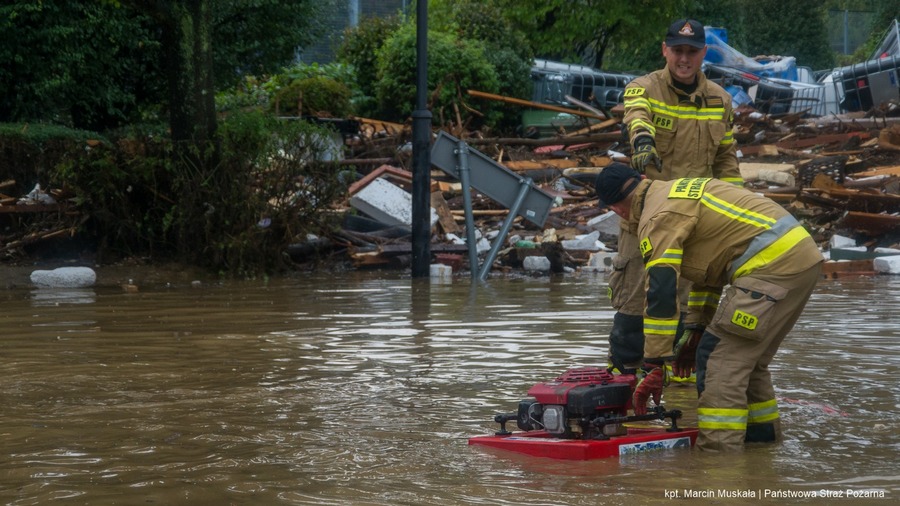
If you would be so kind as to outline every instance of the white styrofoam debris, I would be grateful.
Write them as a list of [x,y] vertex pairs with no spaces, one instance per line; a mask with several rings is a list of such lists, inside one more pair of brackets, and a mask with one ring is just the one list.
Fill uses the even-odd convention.
[[79,288],[94,286],[96,279],[96,274],[93,269],[86,267],[63,267],[51,270],[36,270],[31,273],[30,279],[33,284],[44,287]]
[[896,274],[900,274],[900,255],[890,256],[878,257],[873,260],[873,263],[875,271],[881,273]]
[[587,226],[592,229],[602,232],[608,235],[618,236],[619,234],[621,218],[615,212],[607,212],[593,218],[587,222]]
[[[391,225],[412,225],[412,195],[401,188],[389,182],[383,178],[377,178],[350,198],[350,205],[379,222]],[[434,209],[430,208],[430,223],[432,227],[438,222],[438,215]]]
[[549,271],[551,267],[551,263],[549,259],[543,256],[527,256],[523,261],[523,266],[524,270],[529,271],[536,271],[545,272]]
[[452,277],[452,267],[444,264],[430,264],[430,278],[448,278]]
[[847,248],[856,246],[856,242],[854,239],[836,234],[831,237],[829,243],[831,248]]
[[576,250],[597,251],[603,248],[605,246],[598,241],[599,235],[599,231],[594,231],[579,238],[570,240],[564,240],[560,242],[565,250]]
[[591,254],[585,267],[585,270],[597,272],[610,272],[613,270],[612,265],[612,261],[617,253],[613,252],[606,252],[600,251]]

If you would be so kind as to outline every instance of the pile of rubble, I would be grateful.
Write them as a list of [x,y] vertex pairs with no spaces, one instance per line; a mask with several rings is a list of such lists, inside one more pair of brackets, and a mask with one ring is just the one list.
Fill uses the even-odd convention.
[[[801,113],[766,114],[746,105],[736,110],[735,137],[739,147],[740,165],[746,186],[782,204],[810,230],[828,259],[826,274],[833,276],[900,271],[900,213],[900,108],[893,102],[873,113],[856,113],[810,118]],[[621,111],[612,110],[612,120],[598,116],[575,130],[547,138],[484,138],[476,132],[453,131],[472,149],[497,162],[503,169],[533,182],[534,187],[551,198],[553,204],[544,221],[536,223],[521,211],[507,222],[511,206],[489,198],[490,190],[471,185],[468,211],[460,181],[435,166],[431,171],[432,239],[430,249],[435,262],[455,272],[470,270],[472,251],[466,244],[469,237],[476,239],[479,268],[498,271],[567,272],[578,270],[606,271],[616,248],[618,217],[597,205],[592,185],[596,173],[612,161],[629,162],[628,149],[621,132]],[[350,187],[348,198],[338,210],[346,216],[343,229],[331,238],[334,254],[347,255],[355,267],[408,267],[411,257],[412,170],[407,141],[410,133],[401,126],[362,120],[373,134],[357,136],[352,161],[365,175]],[[465,230],[467,213],[476,230],[470,237]],[[383,151],[393,138],[393,154]],[[380,150],[379,157],[365,157],[374,150]]]

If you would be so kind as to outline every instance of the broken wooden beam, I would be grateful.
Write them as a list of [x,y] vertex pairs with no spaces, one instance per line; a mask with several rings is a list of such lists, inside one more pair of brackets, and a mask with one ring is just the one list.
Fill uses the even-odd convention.
[[546,104],[520,99],[473,90],[467,90],[468,94],[474,97],[498,101],[506,103],[528,107],[548,110],[601,120],[606,120],[606,116],[599,116],[593,113],[589,112]]

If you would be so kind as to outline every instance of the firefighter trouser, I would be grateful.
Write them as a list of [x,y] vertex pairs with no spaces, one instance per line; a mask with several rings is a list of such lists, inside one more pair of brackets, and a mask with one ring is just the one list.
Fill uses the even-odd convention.
[[783,340],[800,316],[821,274],[821,263],[799,274],[784,276],[771,276],[755,273],[738,279],[725,290],[724,298],[699,343],[697,355],[698,420],[699,432],[697,445],[701,450],[725,451],[742,449],[744,442],[770,442],[780,439],[780,424],[774,389],[768,367]]
[[[613,326],[609,340],[609,353],[612,363],[618,362],[628,367],[636,367],[642,365],[644,343],[643,326],[643,312],[646,294],[645,289],[645,271],[637,236],[624,226],[620,228],[618,243],[618,251],[612,262],[613,270],[609,277],[609,296],[612,307],[618,312],[614,317]],[[682,303],[682,308],[686,309],[691,283],[679,277],[679,297]]]

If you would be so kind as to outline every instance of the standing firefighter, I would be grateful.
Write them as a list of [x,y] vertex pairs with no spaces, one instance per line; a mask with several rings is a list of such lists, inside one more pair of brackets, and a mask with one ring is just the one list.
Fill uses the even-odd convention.
[[[780,439],[779,415],[768,366],[782,342],[799,317],[821,275],[822,256],[810,235],[784,208],[764,197],[713,178],[697,177],[663,181],[649,181],[628,166],[616,163],[602,170],[595,183],[601,206],[609,207],[637,230],[646,278],[645,284],[643,369],[646,374],[634,391],[633,402],[636,414],[646,413],[649,398],[658,404],[666,378],[665,364],[670,362],[675,373],[683,375],[696,371],[698,395],[698,447],[705,450],[732,450],[742,448],[744,442],[770,442]],[[677,293],[682,276],[693,283],[693,293],[703,294],[704,304],[690,304],[684,317],[685,330],[674,348],[682,307]],[[724,300],[718,302],[726,285]]]
[[[635,79],[627,86],[624,95],[625,119],[632,148],[632,167],[652,180],[668,180],[685,177],[714,177],[733,184],[742,185],[732,132],[733,113],[730,95],[718,85],[707,80],[700,70],[706,51],[704,26],[697,21],[681,19],[669,27],[662,49],[666,62],[665,68]],[[627,367],[639,366],[644,338],[642,331],[643,273],[635,230],[623,222],[618,241],[618,252],[609,281],[609,295],[616,312],[609,340],[611,362]],[[689,284],[682,287],[684,301],[688,300]]]

